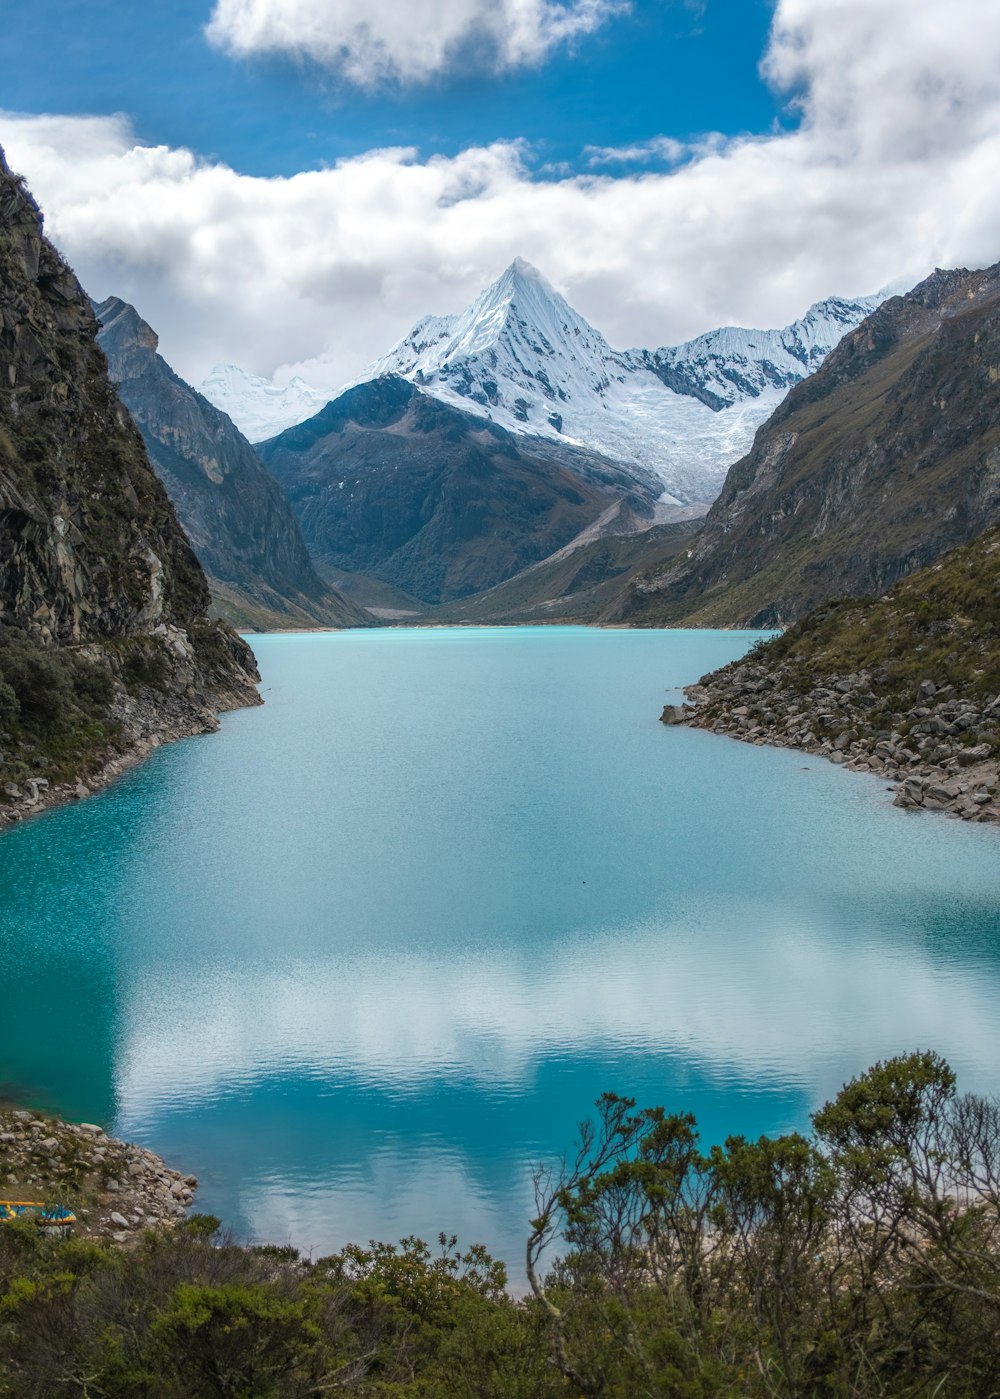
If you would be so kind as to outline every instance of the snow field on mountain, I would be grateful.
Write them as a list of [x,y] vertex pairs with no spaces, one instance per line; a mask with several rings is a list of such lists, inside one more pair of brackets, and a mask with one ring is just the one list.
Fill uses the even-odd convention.
[[[723,327],[685,344],[652,351],[617,351],[529,264],[518,257],[462,314],[424,317],[407,336],[345,388],[395,374],[456,408],[491,420],[511,431],[579,445],[624,465],[651,469],[663,483],[665,503],[708,506],[718,494],[729,466],[749,450],[755,433],[792,385],[814,371],[843,335],[878,305],[878,296],[849,301],[833,297],[812,307],[800,321],[777,331]],[[206,396],[229,413],[251,440],[263,440],[316,413],[329,398],[297,379],[283,389],[228,365],[215,370],[201,387]]]
[[260,442],[315,415],[334,395],[313,388],[298,376],[281,388],[264,377],[253,375],[235,364],[216,365],[198,389],[214,406],[227,413],[236,425],[251,442]]

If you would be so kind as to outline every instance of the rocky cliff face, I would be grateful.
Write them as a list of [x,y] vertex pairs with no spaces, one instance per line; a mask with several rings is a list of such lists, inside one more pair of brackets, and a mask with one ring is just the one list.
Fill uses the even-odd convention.
[[319,579],[313,567],[294,516],[280,488],[230,418],[178,377],[157,351],[158,336],[131,306],[114,296],[95,308],[101,327],[98,338],[121,397],[141,433],[153,467],[165,487],[206,574],[219,612],[242,626],[265,627],[360,624],[366,616]]
[[640,623],[767,625],[790,623],[832,597],[883,592],[901,578],[975,536],[1000,517],[1000,264],[983,271],[937,272],[909,294],[887,301],[843,340],[813,377],[795,387],[758,433],[751,452],[733,468],[687,559],[638,578],[608,615]]
[[39,804],[61,786],[121,765],[164,738],[217,728],[216,710],[257,702],[255,664],[249,648],[225,625],[208,622],[208,585],[162,486],[149,466],[142,441],[109,380],[91,305],[75,277],[43,235],[39,208],[0,155],[0,792],[8,810]]
[[323,564],[381,579],[423,603],[451,602],[493,586],[564,546],[610,512],[620,532],[628,531],[630,517],[651,518],[661,485],[648,473],[642,477],[590,452],[544,439],[522,436],[431,397],[400,377],[385,377],[347,391],[310,420],[257,447],[262,458],[286,490],[313,557]]

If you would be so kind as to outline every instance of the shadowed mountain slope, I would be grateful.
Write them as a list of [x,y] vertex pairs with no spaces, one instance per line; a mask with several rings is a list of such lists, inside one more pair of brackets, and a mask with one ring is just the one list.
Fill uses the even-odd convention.
[[463,622],[502,625],[549,623],[578,624],[598,621],[618,596],[626,582],[639,571],[666,563],[684,550],[700,524],[698,519],[658,524],[636,533],[600,535],[589,541],[557,551],[554,555],[526,568],[507,581],[474,596],[436,608],[432,618],[440,623]]
[[356,625],[366,621],[366,614],[320,579],[314,570],[293,513],[281,489],[231,420],[175,374],[157,351],[157,336],[132,307],[114,296],[95,308],[101,324],[98,340],[106,354],[112,376],[143,437],[152,464],[166,488],[209,580],[217,609],[235,623],[259,628],[320,625]]
[[438,401],[401,378],[389,377],[351,388],[310,420],[257,447],[260,455],[286,491],[313,557],[323,566],[371,575],[425,603],[449,602],[493,586],[566,545],[584,530],[609,528],[621,532],[652,521],[661,487],[651,473],[628,470],[583,449],[528,436],[515,436],[499,426]]
[[905,296],[889,299],[843,341],[813,376],[794,388],[758,432],[751,452],[731,468],[721,494],[683,561],[639,575],[608,613],[608,618],[645,624],[772,625],[793,622],[830,598],[881,593],[902,577],[974,537],[1000,517],[1000,264],[983,271],[938,271]]

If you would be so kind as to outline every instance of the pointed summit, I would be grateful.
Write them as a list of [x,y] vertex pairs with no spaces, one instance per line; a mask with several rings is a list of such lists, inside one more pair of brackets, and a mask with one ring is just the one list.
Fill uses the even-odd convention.
[[562,405],[576,398],[604,394],[615,355],[602,336],[579,315],[532,264],[519,256],[458,316],[425,318],[390,353],[366,371],[365,379],[398,373],[454,402],[464,400],[514,427],[524,423],[547,434],[562,434]]
[[516,256],[511,263],[507,271],[515,275],[529,279],[544,280],[538,270],[529,262],[520,256]]
[[519,292],[531,295],[543,294],[547,299],[560,302],[565,301],[538,269],[525,259],[518,256],[512,261],[501,275],[481,296],[485,297],[491,291],[503,290],[513,296],[517,296]]
[[142,318],[132,305],[115,296],[111,296],[99,304],[92,300],[91,305],[103,329],[102,345],[112,342],[121,351],[145,351],[156,353],[159,343],[157,334]]
[[665,486],[665,505],[706,506],[719,493],[727,468],[749,449],[755,432],[790,386],[814,370],[832,346],[873,308],[872,300],[842,301],[833,298],[812,308],[803,320],[781,330],[759,331],[727,326],[683,345],[651,351],[616,351],[563,297],[530,262],[518,257],[459,315],[425,317],[388,354],[367,369],[356,384],[396,374],[450,405],[478,414],[513,432],[586,447],[613,461],[657,475]]
[[450,342],[441,361],[474,356],[504,344],[519,359],[523,350],[534,356],[551,357],[557,353],[556,347],[569,336],[578,339],[582,332],[588,341],[599,342],[606,349],[603,338],[575,313],[565,300],[531,264],[517,257],[498,279],[484,290],[472,305],[454,321]]
[[491,295],[502,296],[517,290],[518,286],[536,284],[544,288],[548,295],[555,297],[559,295],[536,267],[524,258],[517,255],[497,278],[484,289],[477,301]]

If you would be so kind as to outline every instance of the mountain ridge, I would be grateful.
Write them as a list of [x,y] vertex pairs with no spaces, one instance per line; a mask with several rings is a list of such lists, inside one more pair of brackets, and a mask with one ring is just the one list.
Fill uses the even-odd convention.
[[[750,447],[753,434],[790,385],[812,371],[849,325],[856,324],[879,298],[831,299],[816,304],[800,321],[779,331],[746,331],[726,327],[673,348],[617,351],[527,261],[516,259],[461,314],[424,316],[399,342],[335,395],[383,377],[400,376],[453,406],[491,420],[509,431],[585,448],[626,467],[656,474],[667,504],[708,507],[721,488],[727,467]],[[218,384],[207,395],[236,416],[250,409],[224,396]]]
[[835,349],[815,374],[793,388],[758,433],[752,450],[731,468],[723,489],[684,560],[638,577],[608,615],[609,619],[657,625],[786,625],[832,597],[881,593],[909,573],[975,537],[1000,517],[1000,263],[982,270],[938,270],[906,295],[885,301]]
[[228,417],[181,379],[158,353],[158,337],[133,306],[114,296],[94,308],[101,326],[97,336],[122,399],[143,436],[150,461],[165,486],[198,557],[208,575],[216,607],[237,624],[261,629],[362,624],[366,615],[318,578],[287,500],[250,445]]

